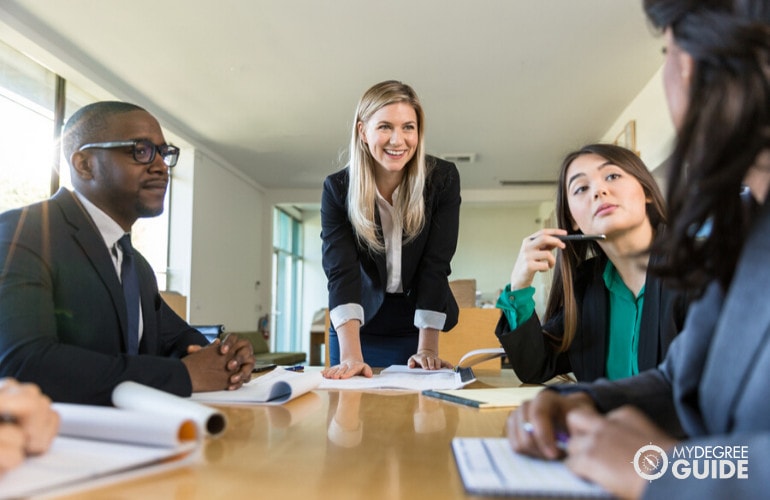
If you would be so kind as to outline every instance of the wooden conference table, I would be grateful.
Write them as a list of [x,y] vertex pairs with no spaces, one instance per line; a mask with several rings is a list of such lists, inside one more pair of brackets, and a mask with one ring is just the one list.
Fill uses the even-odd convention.
[[[314,391],[281,406],[222,406],[229,426],[221,437],[206,440],[200,455],[193,463],[180,468],[81,492],[65,498],[90,499],[134,499],[138,498],[199,499],[267,498],[289,500],[320,498],[339,499],[441,499],[466,498],[450,446],[454,436],[502,436],[504,423],[511,409],[476,409],[406,392]],[[495,371],[477,370],[477,380],[469,388],[516,386],[521,385],[511,370]]]

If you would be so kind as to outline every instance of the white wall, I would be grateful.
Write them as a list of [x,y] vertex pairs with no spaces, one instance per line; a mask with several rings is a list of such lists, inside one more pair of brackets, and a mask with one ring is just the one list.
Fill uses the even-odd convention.
[[320,309],[328,307],[328,300],[327,279],[322,267],[322,250],[320,234],[321,228],[320,210],[302,210],[303,223],[304,257],[303,295],[301,300],[302,308],[302,332],[306,332],[302,336],[302,349],[309,352],[309,333],[314,313]]
[[603,142],[612,142],[618,135],[629,120],[636,120],[636,149],[640,152],[640,156],[650,170],[658,168],[671,152],[675,138],[675,132],[670,117],[663,88],[661,67],[632,102],[628,105],[602,139]]
[[479,203],[469,204],[464,203],[461,207],[457,250],[452,262],[452,273],[448,279],[476,279],[477,291],[481,291],[481,300],[494,305],[500,292],[509,280],[511,272],[523,239],[540,228],[541,221],[539,204],[513,205],[497,205],[485,206]]
[[268,305],[261,291],[270,288],[270,268],[262,265],[262,240],[270,237],[263,227],[263,193],[259,187],[199,150],[195,154],[192,206],[191,210],[192,218],[190,245],[191,252],[188,302],[189,322],[193,324],[223,323],[229,331],[257,330],[258,317],[266,312]]

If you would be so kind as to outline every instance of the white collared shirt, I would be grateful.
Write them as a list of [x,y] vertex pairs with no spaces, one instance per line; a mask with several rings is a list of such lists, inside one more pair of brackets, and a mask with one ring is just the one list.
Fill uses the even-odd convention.
[[379,209],[380,218],[386,253],[386,263],[387,275],[386,292],[391,293],[399,293],[403,292],[403,286],[401,276],[401,264],[403,225],[401,218],[396,216],[396,210],[393,205],[397,204],[399,191],[398,186],[392,194],[393,204],[389,203],[377,190],[376,204]]
[[[119,224],[103,211],[77,191],[74,191],[79,200],[90,216],[103,239],[112,259],[117,275],[119,281],[121,281],[121,268],[123,256],[123,252],[117,241],[126,234]],[[141,342],[143,331],[143,318],[140,300],[139,315],[139,342]]]
[[[379,210],[380,220],[385,247],[387,278],[386,293],[403,293],[402,272],[403,223],[401,218],[396,216],[395,204],[397,204],[400,187],[397,187],[392,195],[393,204],[389,203],[377,190],[377,197],[375,201]],[[330,313],[330,321],[335,328],[353,319],[359,320],[361,325],[364,326],[364,308],[359,304],[350,303],[337,306]],[[439,330],[443,329],[446,319],[446,314],[441,312],[417,309],[414,318],[414,323],[417,328],[433,328]]]

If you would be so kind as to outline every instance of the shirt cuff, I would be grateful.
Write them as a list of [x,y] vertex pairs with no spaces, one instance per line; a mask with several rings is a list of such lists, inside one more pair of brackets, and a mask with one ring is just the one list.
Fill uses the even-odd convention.
[[430,328],[438,330],[442,330],[446,321],[446,314],[434,311],[417,309],[415,312],[414,323],[417,328]]
[[496,304],[497,308],[502,310],[508,320],[511,330],[515,330],[519,324],[523,323],[529,319],[534,313],[535,306],[534,299],[535,288],[531,286],[529,287],[513,291],[510,290],[510,282],[502,292]]
[[355,319],[360,321],[362,327],[364,323],[364,312],[363,307],[359,304],[350,303],[346,304],[343,304],[336,307],[330,312],[330,321],[335,330],[347,322]]

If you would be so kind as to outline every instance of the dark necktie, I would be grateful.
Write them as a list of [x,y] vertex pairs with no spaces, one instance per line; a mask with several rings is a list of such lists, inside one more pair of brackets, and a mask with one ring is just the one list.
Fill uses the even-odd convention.
[[121,268],[121,279],[126,302],[128,322],[128,353],[133,355],[138,354],[139,332],[139,313],[140,301],[138,276],[136,269],[134,251],[131,243],[130,234],[126,234],[118,241],[123,253]]

